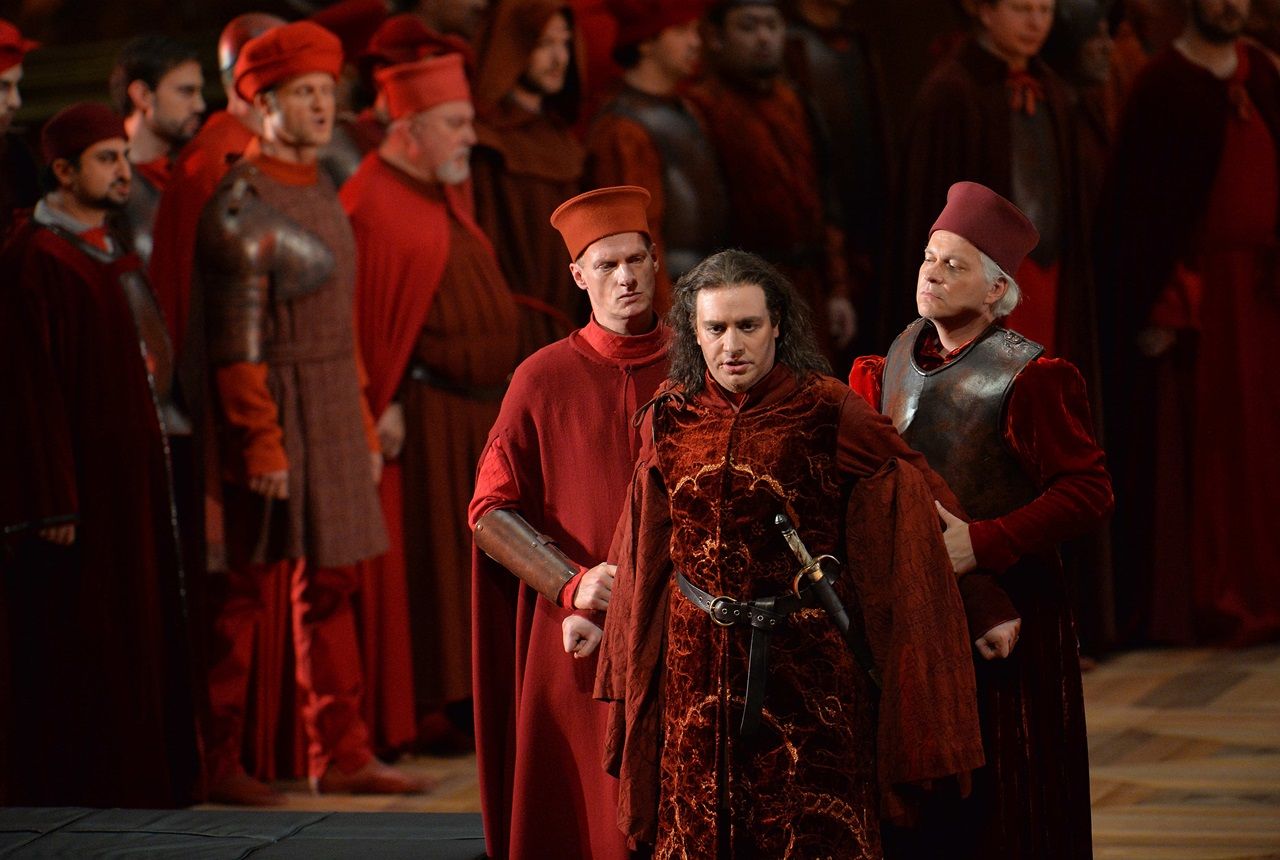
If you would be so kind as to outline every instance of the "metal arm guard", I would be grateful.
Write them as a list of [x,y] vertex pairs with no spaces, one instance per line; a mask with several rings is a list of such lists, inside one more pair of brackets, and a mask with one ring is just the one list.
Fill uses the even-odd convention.
[[276,300],[287,300],[317,292],[331,276],[336,264],[331,250],[314,234],[261,201],[243,177],[218,194],[202,215],[197,241],[198,257],[205,294],[209,360],[215,365],[263,361],[263,345],[267,303],[273,287]]
[[537,532],[517,511],[501,509],[488,512],[477,522],[474,532],[475,545],[492,559],[502,565],[536,591],[553,602],[558,602],[560,592],[564,585],[577,574],[578,568],[547,536]]

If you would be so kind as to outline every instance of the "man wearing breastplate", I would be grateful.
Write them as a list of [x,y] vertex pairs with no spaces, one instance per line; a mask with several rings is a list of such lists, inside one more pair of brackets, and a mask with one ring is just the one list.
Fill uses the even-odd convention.
[[41,133],[47,172],[56,184],[15,232],[0,258],[6,277],[0,289],[0,378],[5,414],[0,437],[0,667],[6,694],[0,713],[0,801],[8,805],[170,807],[196,800],[198,767],[185,581],[178,541],[168,444],[178,422],[169,397],[173,375],[168,339],[138,259],[105,229],[106,215],[125,204],[131,176],[122,121],[102,105],[78,104],[57,113]]
[[[654,842],[655,856],[881,858],[880,813],[901,814],[900,786],[967,772],[981,761],[971,662],[961,602],[934,511],[934,498],[954,508],[951,492],[881,416],[828,375],[813,335],[807,309],[778,271],[753,254],[725,250],[698,265],[680,281],[675,299],[669,381],[650,403],[641,457],[619,529],[618,565],[597,675],[596,696],[614,703],[605,764],[621,778],[619,824],[634,847]],[[818,569],[829,596],[845,607],[843,626],[807,575],[809,552],[845,562],[834,588]],[[781,515],[794,524],[790,538],[775,522]]]
[[697,72],[702,54],[698,5],[675,0],[652,3],[618,0],[612,4],[620,23],[615,58],[624,70],[622,86],[595,119],[588,140],[588,188],[627,184],[646,188],[651,194],[647,219],[655,231],[652,238],[662,253],[663,266],[658,275],[657,307],[664,312],[670,305],[671,285],[703,258],[729,244],[727,195],[715,149],[690,103],[677,89]]
[[987,765],[976,775],[974,796],[963,802],[937,803],[915,831],[897,831],[887,845],[894,857],[959,857],[1086,858],[1091,856],[1088,763],[1078,648],[1057,545],[1098,527],[1112,510],[1112,493],[1103,453],[1094,440],[1084,382],[1071,363],[1043,356],[1043,347],[998,324],[1017,304],[1019,289],[1011,275],[1037,242],[1037,231],[1018,208],[986,187],[965,181],[950,188],[947,205],[930,232],[916,288],[919,318],[896,339],[885,357],[858,358],[850,379],[851,387],[892,420],[899,432],[946,480],[974,521],[968,525],[944,512],[947,542],[959,573],[981,569],[962,578],[962,591],[995,575],[1012,603],[985,609],[968,600],[970,632],[979,653],[978,687]]
[[317,24],[302,22],[270,30],[245,45],[236,64],[235,88],[263,117],[263,133],[252,141],[203,212],[198,230],[197,265],[202,287],[195,313],[204,320],[204,357],[213,402],[206,419],[216,426],[223,541],[210,540],[211,565],[225,567],[225,594],[216,614],[210,684],[212,717],[207,750],[212,795],[225,801],[256,804],[275,802],[275,792],[246,773],[241,758],[245,708],[255,628],[275,620],[261,618],[260,590],[283,575],[289,580],[298,693],[308,742],[308,770],[314,791],[415,792],[425,786],[374,759],[361,712],[361,674],[351,598],[357,582],[355,563],[386,551],[387,541],[374,487],[382,465],[376,435],[361,390],[363,381],[354,333],[355,241],[331,183],[319,173],[315,156],[333,128],[334,81],[341,64],[340,42]]

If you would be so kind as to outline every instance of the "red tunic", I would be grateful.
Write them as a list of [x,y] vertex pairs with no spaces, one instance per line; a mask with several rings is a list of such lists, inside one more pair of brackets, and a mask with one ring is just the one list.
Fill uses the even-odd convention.
[[149,273],[161,309],[168,323],[176,357],[181,355],[190,311],[190,291],[195,252],[197,224],[201,213],[228,169],[228,156],[239,156],[253,138],[252,132],[230,114],[219,112],[209,117],[199,132],[182,150],[172,164],[157,213],[153,233],[153,247]]
[[[135,322],[119,277],[140,264],[130,254],[111,263],[97,261],[49,229],[29,221],[17,230],[0,257],[0,269],[9,274],[0,287],[0,381],[4,418],[0,430],[0,532],[6,544],[0,558],[0,655],[6,655],[0,713],[0,795],[8,805],[165,807],[192,803],[197,771],[191,676],[166,447]],[[36,529],[68,522],[76,523],[75,545],[63,549],[36,538]]]
[[[625,844],[615,824],[617,784],[599,765],[607,709],[590,698],[597,659],[575,659],[562,648],[561,623],[569,613],[539,595],[481,554],[476,552],[473,585],[474,682],[481,793],[488,851],[492,857],[625,857]],[[605,561],[641,440],[630,419],[666,376],[666,328],[633,338],[613,334],[593,323],[535,354],[518,368],[480,463],[476,491],[468,514],[472,524],[490,510],[516,508],[535,528],[552,537],[573,561],[587,567]]]
[[[1060,359],[1037,358],[1016,377],[1005,414],[1003,435],[1010,451],[1040,492],[1034,500],[1002,516],[971,523],[970,534],[978,566],[1007,574],[1000,579],[1023,621],[1017,648],[1007,660],[977,661],[978,694],[988,766],[977,775],[975,796],[961,805],[933,808],[915,833],[899,834],[898,856],[925,858],[948,852],[963,857],[1000,856],[1058,858],[1091,858],[1087,748],[1077,642],[1057,551],[1059,543],[1094,528],[1110,514],[1113,502],[1104,454],[1094,441],[1084,383],[1074,366]],[[877,356],[855,360],[850,386],[874,408],[880,408],[884,359]],[[925,371],[940,366],[962,351],[942,355],[936,336],[928,334],[917,352],[917,362]],[[970,638],[975,639],[1007,617],[994,616],[969,605]],[[967,853],[955,854],[957,844]]]

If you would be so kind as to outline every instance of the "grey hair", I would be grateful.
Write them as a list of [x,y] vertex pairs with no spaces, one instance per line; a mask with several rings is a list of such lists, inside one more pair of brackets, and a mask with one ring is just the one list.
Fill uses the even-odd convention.
[[1007,273],[991,258],[979,250],[979,254],[983,267],[985,277],[992,286],[1002,279],[1007,283],[1007,289],[1004,295],[992,307],[993,316],[997,319],[1007,317],[1017,306],[1020,302],[1022,297],[1021,290],[1014,278]]

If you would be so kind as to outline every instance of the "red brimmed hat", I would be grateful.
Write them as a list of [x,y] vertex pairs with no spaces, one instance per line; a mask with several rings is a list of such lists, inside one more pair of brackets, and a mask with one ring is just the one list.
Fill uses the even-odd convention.
[[576,261],[590,245],[602,238],[622,233],[639,232],[648,235],[650,231],[647,219],[647,208],[650,198],[649,191],[637,186],[616,186],[585,192],[561,204],[551,215],[550,222],[562,235],[571,258]]
[[394,120],[452,101],[469,101],[471,97],[463,56],[455,53],[387,67],[378,71],[375,76],[379,91],[384,97],[388,114]]
[[616,45],[621,46],[637,45],[660,34],[665,29],[685,24],[701,17],[706,10],[706,3],[701,0],[609,0],[608,7],[618,23],[619,27]]
[[0,72],[4,72],[22,62],[26,54],[40,46],[39,42],[24,38],[16,26],[4,19],[0,19]]
[[41,141],[45,163],[50,164],[57,159],[73,159],[98,142],[115,138],[127,139],[122,119],[108,107],[95,103],[78,103],[65,108],[48,120],[41,132]]
[[953,184],[948,191],[947,203],[930,231],[930,235],[942,229],[963,237],[998,264],[1007,275],[1014,276],[1026,256],[1039,243],[1038,231],[1022,211],[1012,203],[989,188],[977,183],[965,181]]
[[246,43],[241,50],[235,66],[235,90],[243,98],[250,102],[258,93],[299,75],[317,72],[329,74],[336,79],[342,68],[343,56],[341,43],[337,37],[320,25],[307,21],[300,21],[271,29]]

